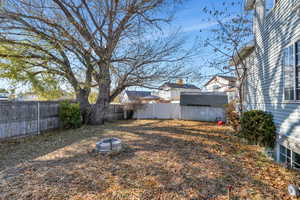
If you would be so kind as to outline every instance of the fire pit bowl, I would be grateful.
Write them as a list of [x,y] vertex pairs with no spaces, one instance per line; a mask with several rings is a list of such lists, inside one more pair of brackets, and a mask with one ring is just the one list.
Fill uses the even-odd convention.
[[100,153],[104,153],[119,152],[122,150],[122,141],[120,139],[116,138],[105,138],[100,141],[96,143],[96,151]]

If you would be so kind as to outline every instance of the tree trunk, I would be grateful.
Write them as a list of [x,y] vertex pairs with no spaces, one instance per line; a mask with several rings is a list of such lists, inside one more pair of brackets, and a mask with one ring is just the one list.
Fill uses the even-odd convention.
[[89,91],[84,89],[80,89],[78,93],[77,91],[76,98],[77,102],[79,102],[81,115],[82,115],[83,123],[86,124],[89,122],[91,106],[88,100],[89,94],[90,93]]
[[107,66],[103,67],[101,67],[101,72],[100,70],[101,76],[101,77],[98,81],[99,92],[98,95],[96,103],[92,106],[91,113],[90,124],[93,125],[100,125],[104,123],[107,110],[109,106],[110,100],[110,83],[111,83],[109,71],[109,67]]
[[[239,82],[238,88],[239,96],[238,94],[239,102],[239,114],[241,117],[244,111],[244,105],[243,107],[244,99],[244,82],[245,78],[244,80],[245,77],[242,77]],[[243,76],[245,76],[244,73]]]
[[243,91],[241,87],[243,86],[240,86],[239,91],[239,115],[241,116],[243,112]]

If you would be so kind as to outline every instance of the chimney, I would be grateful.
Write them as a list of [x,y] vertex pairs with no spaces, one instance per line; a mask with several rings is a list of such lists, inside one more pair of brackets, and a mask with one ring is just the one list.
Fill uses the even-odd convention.
[[179,85],[183,85],[184,83],[183,79],[178,79],[176,83]]

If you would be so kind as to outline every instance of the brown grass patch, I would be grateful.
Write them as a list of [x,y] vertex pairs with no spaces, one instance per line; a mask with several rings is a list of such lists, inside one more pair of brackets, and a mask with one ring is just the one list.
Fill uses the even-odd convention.
[[[0,199],[26,199],[30,200],[53,199],[87,200],[92,199],[163,199],[167,200],[178,199],[227,199],[227,188],[229,184],[233,186],[233,199],[291,199],[287,194],[286,188],[289,183],[294,182],[299,183],[300,177],[296,172],[285,169],[263,156],[260,148],[242,143],[234,136],[229,127],[217,127],[214,123],[168,120],[142,120],[140,121],[122,121],[101,126],[85,127],[76,130],[58,131],[37,136],[0,143]],[[115,136],[121,138],[127,145],[125,151],[118,155],[112,156],[104,156],[93,152],[96,141],[109,136]]]

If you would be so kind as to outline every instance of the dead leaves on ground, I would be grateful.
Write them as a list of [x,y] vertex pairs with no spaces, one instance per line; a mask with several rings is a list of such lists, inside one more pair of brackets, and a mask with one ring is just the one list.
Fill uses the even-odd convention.
[[[122,121],[97,127],[84,127],[80,129],[70,131],[50,133],[27,139],[23,139],[7,143],[1,143],[0,199],[69,199],[73,200],[106,199],[167,199],[227,199],[227,186],[233,185],[232,199],[291,199],[287,194],[286,188],[289,183],[299,183],[300,177],[296,172],[285,169],[263,156],[259,147],[248,145],[239,141],[234,135],[229,127],[219,127],[212,123],[187,121],[165,120],[144,120],[142,121]],[[126,148],[121,154],[110,156],[101,155],[94,152],[95,142],[107,136],[113,136],[121,138],[126,144]]]

